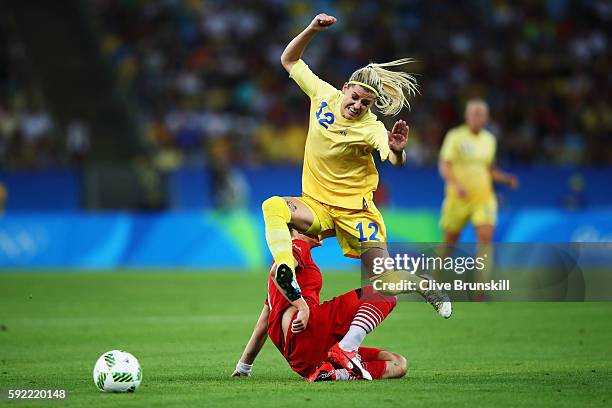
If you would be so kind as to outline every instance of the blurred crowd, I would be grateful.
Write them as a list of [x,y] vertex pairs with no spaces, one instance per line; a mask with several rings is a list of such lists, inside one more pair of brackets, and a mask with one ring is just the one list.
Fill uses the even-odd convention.
[[[0,9],[0,168],[28,169],[64,165],[81,164],[86,158],[90,144],[89,127],[78,119],[71,120],[63,129],[55,123],[51,109],[46,102],[41,81],[33,74],[28,62],[24,45],[16,34],[15,21],[4,9]],[[0,204],[3,194],[0,188]]]
[[402,57],[413,57],[419,62],[408,68],[417,72],[422,92],[412,102],[412,110],[401,114],[411,125],[410,158],[417,163],[434,163],[445,131],[461,122],[464,100],[474,96],[484,97],[491,105],[492,129],[499,139],[499,161],[516,163],[612,163],[612,48],[612,3],[598,0],[499,1],[360,1],[357,6],[353,1],[196,1],[186,0],[142,1],[98,0],[96,6],[104,36],[103,48],[116,70],[122,84],[137,100],[148,141],[158,152],[171,152],[182,161],[199,160],[204,154],[221,155],[235,162],[300,162],[306,133],[308,101],[280,67],[279,57],[285,45],[322,9],[338,17],[338,24],[314,40],[303,57],[320,76],[339,88],[353,70],[371,61],[385,61]]
[[51,116],[44,104],[44,99],[35,84],[28,71],[23,48],[18,39],[14,37],[11,22],[3,13],[0,17],[0,167],[22,166],[35,165],[39,163],[46,164],[55,154],[52,141],[53,121]]
[[[158,166],[169,169],[186,164],[206,162],[236,164],[301,163],[308,120],[308,100],[282,69],[278,58],[287,43],[321,10],[337,16],[339,23],[313,40],[304,57],[314,72],[339,88],[355,69],[372,61],[381,62],[409,56],[417,61],[406,68],[418,75],[421,93],[411,101],[412,110],[400,114],[412,126],[408,152],[412,163],[433,164],[446,131],[462,122],[464,102],[471,97],[484,97],[491,106],[492,119],[490,127],[499,140],[498,160],[503,163],[612,164],[612,2],[604,0],[480,0],[332,1],[234,0],[214,1],[192,0],[93,0],[92,6],[102,51],[114,70],[121,92],[130,97],[137,109],[146,145]],[[5,139],[18,137],[26,144],[53,131],[53,120],[43,105],[6,95],[19,67],[1,75],[2,95],[0,102],[1,149],[6,149]]]

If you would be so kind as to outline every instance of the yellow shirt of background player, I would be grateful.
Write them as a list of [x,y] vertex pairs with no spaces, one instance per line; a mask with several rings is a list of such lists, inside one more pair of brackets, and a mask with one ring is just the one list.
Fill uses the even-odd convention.
[[[491,133],[484,129],[474,136],[466,124],[449,130],[444,140],[440,154],[440,159],[451,162],[453,175],[458,182],[467,192],[467,200],[473,202],[486,202],[493,194],[490,169],[494,162],[496,150],[496,139]],[[455,189],[446,185],[446,196],[450,198],[457,198],[457,193]]]
[[325,204],[348,209],[364,209],[364,199],[369,203],[372,199],[372,194],[377,188],[379,178],[371,152],[378,149],[381,160],[386,160],[390,153],[387,131],[383,123],[377,120],[376,115],[368,111],[360,119],[351,121],[342,117],[341,110],[342,92],[316,76],[303,61],[299,60],[291,69],[290,76],[311,99],[309,127],[305,148],[302,182],[303,193]]

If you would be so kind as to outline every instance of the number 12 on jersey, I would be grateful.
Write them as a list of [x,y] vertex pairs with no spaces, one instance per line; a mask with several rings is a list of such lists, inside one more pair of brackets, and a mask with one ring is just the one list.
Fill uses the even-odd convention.
[[329,125],[333,124],[335,119],[334,115],[330,112],[322,113],[324,108],[328,107],[328,106],[327,102],[323,101],[320,106],[317,112],[316,111],[316,116],[319,124],[325,128],[326,129],[328,129]]
[[378,231],[379,233],[379,228],[377,224],[373,222],[369,223],[368,228],[371,233],[369,237],[367,239],[365,235],[364,236],[364,232],[363,223],[361,222],[356,225],[356,229],[358,230],[360,235],[359,242],[364,242],[369,240],[372,241],[379,241],[381,240],[377,237]]

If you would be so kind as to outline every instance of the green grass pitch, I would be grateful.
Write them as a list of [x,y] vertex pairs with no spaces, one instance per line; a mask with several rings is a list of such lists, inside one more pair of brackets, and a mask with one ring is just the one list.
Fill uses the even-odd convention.
[[[456,303],[453,317],[446,321],[438,317],[429,305],[419,302],[401,302],[381,327],[367,338],[365,345],[380,347],[406,355],[410,365],[408,376],[400,380],[309,384],[293,373],[269,341],[256,361],[252,378],[230,378],[230,374],[241,353],[262,306],[266,288],[265,274],[140,272],[107,273],[0,273],[0,388],[65,388],[69,394],[67,401],[9,404],[16,406],[130,407],[237,406],[344,406],[531,406],[612,406],[612,303]],[[125,349],[139,358],[145,375],[141,387],[135,394],[107,394],[96,391],[91,375],[94,363],[103,352],[113,349]],[[357,275],[327,273],[324,278],[323,299],[352,289],[358,282]]]

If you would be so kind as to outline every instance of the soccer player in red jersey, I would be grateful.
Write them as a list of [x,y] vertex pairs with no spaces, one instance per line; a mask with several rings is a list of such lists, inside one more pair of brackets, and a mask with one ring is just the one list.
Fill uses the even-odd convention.
[[[274,278],[275,266],[273,264],[268,281],[268,294],[263,309],[248,343],[232,376],[249,376],[254,361],[268,336],[288,362],[292,369],[309,381],[400,378],[407,373],[407,360],[399,354],[373,348],[360,347],[366,335],[381,323],[396,305],[396,298],[377,293],[369,286],[351,291],[323,303],[319,303],[319,294],[322,287],[321,272],[311,257],[310,248],[321,245],[318,240],[293,230],[292,250],[296,265],[296,280],[301,297],[296,301],[290,302],[278,288]],[[307,307],[299,307],[302,301]]]

